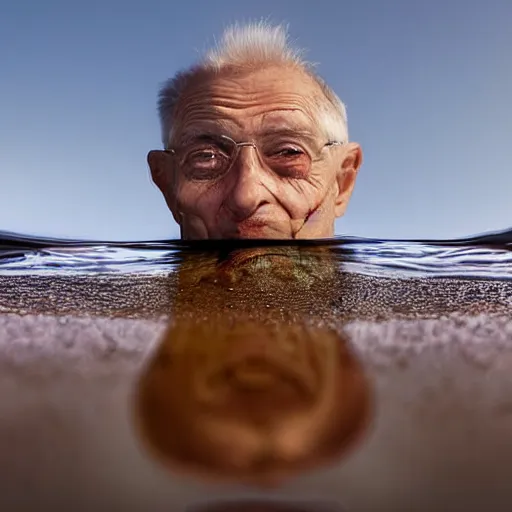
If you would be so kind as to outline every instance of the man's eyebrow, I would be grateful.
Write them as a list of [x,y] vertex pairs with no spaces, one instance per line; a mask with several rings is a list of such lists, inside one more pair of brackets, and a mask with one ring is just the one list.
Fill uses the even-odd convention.
[[180,139],[187,139],[206,136],[214,136],[223,134],[225,132],[219,127],[218,129],[209,127],[207,128],[190,130],[182,132],[180,135]]
[[176,141],[179,144],[184,144],[195,141],[199,139],[208,138],[217,138],[226,132],[219,127],[218,129],[212,128],[196,129],[183,132],[180,134]]
[[259,135],[263,137],[274,136],[282,136],[297,137],[309,139],[315,139],[315,136],[312,131],[301,127],[295,127],[297,128],[289,127],[270,127],[272,128],[267,128],[260,131]]
[[[178,144],[184,144],[204,138],[216,138],[223,135],[226,135],[235,139],[226,125],[213,125],[214,124],[182,131],[177,140]],[[277,126],[275,127],[270,127],[260,130],[256,133],[257,138],[280,137],[300,138],[311,142],[316,140],[315,134],[309,129],[302,127]],[[239,140],[236,142],[244,142],[245,140]]]
[[194,140],[198,138],[207,137],[217,137],[223,135],[229,135],[233,128],[233,124],[227,121],[217,120],[219,121],[205,123],[197,126],[184,127],[177,137],[176,142],[181,143]]

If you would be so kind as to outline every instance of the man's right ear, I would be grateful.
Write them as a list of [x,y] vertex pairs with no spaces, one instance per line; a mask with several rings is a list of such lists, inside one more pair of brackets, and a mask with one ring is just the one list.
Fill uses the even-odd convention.
[[165,151],[161,150],[151,150],[147,156],[147,161],[150,169],[152,180],[162,193],[168,206],[171,211],[176,222],[180,225],[180,221],[177,210],[176,199],[174,192],[174,172],[172,155]]
[[172,167],[171,156],[163,150],[151,150],[147,156],[147,160],[151,173],[152,180],[164,195],[166,194],[171,183],[171,177]]

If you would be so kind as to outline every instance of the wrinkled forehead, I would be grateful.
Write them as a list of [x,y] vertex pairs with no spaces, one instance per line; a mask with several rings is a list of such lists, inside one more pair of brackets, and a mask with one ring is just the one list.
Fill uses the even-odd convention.
[[261,131],[285,129],[309,132],[312,136],[321,131],[319,119],[319,107],[325,99],[319,84],[305,72],[292,67],[288,68],[265,67],[260,69],[246,70],[228,70],[223,72],[198,75],[186,88],[182,93],[175,109],[173,139],[176,140],[206,129],[234,136],[258,135]]

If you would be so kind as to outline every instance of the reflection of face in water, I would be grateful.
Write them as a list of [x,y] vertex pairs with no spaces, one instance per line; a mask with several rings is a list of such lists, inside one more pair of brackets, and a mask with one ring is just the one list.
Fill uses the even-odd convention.
[[328,502],[291,502],[259,500],[252,500],[250,501],[232,501],[201,505],[189,508],[186,512],[346,512],[346,509],[336,503]]
[[296,280],[303,285],[309,278],[322,279],[328,276],[332,277],[334,260],[328,245],[281,245],[238,248],[225,244],[223,249],[211,252],[193,253],[183,259],[180,276],[188,281],[195,280],[189,275],[188,270],[192,270],[196,275],[196,280],[212,277],[220,278],[229,276],[231,280],[242,279],[260,272],[270,271],[272,276],[277,279]]
[[236,318],[241,314],[266,321],[272,318],[277,321],[290,320],[302,320],[306,317],[322,318],[332,316],[331,304],[340,288],[340,281],[336,257],[324,246],[295,246],[254,247],[241,249],[191,253],[185,253],[178,274],[178,292],[174,298],[174,316],[187,315],[197,316],[198,311],[209,318],[231,316]]
[[191,320],[181,320],[171,327],[140,381],[137,406],[138,421],[144,438],[153,451],[170,466],[186,468],[215,476],[270,483],[292,473],[321,464],[343,453],[361,433],[366,423],[368,411],[368,390],[360,366],[339,335],[326,328],[309,328],[293,325],[264,325],[247,320],[223,325]]
[[319,304],[329,303],[333,265],[322,254],[302,252],[292,247],[272,247],[234,251],[222,256],[199,254],[185,260],[178,274],[178,293],[175,299],[174,319],[141,377],[136,398],[136,415],[140,433],[151,451],[171,468],[181,468],[213,477],[235,479],[262,484],[276,483],[286,476],[336,460],[351,447],[364,430],[369,415],[369,391],[361,368],[342,335],[322,325],[315,316]]

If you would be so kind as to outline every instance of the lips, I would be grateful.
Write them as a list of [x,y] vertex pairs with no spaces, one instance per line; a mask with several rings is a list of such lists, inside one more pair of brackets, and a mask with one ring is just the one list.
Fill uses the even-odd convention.
[[271,230],[269,230],[269,224],[262,222],[248,224],[238,225],[234,234],[234,238],[269,238],[269,235],[266,233]]
[[270,217],[269,218],[258,216],[260,217],[253,217],[246,219],[240,223],[238,224],[239,228],[249,228],[266,226],[270,224],[274,219]]
[[248,218],[246,218],[238,222],[231,218],[226,225],[227,228],[224,236],[226,238],[279,238],[283,235],[277,236],[281,232],[276,227],[276,216],[260,215],[258,214]]

